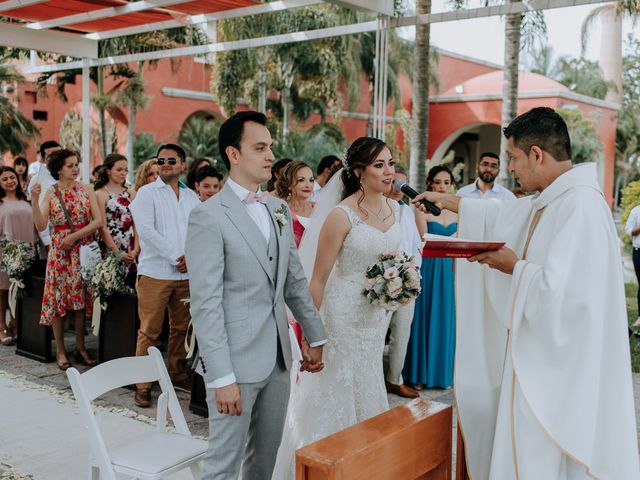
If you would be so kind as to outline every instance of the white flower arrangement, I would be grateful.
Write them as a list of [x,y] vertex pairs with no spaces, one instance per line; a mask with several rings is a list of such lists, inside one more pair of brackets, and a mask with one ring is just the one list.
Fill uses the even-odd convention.
[[379,257],[377,262],[368,268],[365,274],[366,279],[363,293],[371,304],[379,306],[391,311],[395,311],[402,305],[407,303],[419,295],[421,290],[420,280],[421,276],[413,257],[401,252],[390,250],[382,253]]
[[133,293],[133,289],[126,285],[125,280],[128,270],[119,254],[111,251],[106,257],[95,265],[89,279],[89,285],[95,297],[93,308],[93,315],[92,324],[94,335],[98,334],[100,323],[100,313],[107,308],[106,298],[117,293]]
[[9,294],[8,297],[11,314],[15,317],[15,307],[18,299],[24,296],[25,285],[23,281],[24,275],[34,262],[35,258],[35,249],[32,243],[17,241],[11,241],[3,237],[0,241],[0,246],[3,252],[3,256],[0,262],[0,270],[4,271],[8,276],[10,280]]
[[289,215],[287,207],[283,203],[279,208],[274,211],[274,215],[279,227],[280,233],[282,235],[282,229],[289,221]]

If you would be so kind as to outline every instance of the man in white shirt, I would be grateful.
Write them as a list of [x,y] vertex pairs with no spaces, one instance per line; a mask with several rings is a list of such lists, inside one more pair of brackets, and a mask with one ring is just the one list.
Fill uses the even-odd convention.
[[316,200],[321,190],[331,178],[335,172],[337,172],[342,166],[341,160],[336,155],[329,155],[322,158],[317,167],[317,173],[316,180],[314,183],[314,191],[310,199],[312,200]]
[[[639,285],[640,283],[640,204],[632,209],[627,220],[624,232],[632,238],[632,245],[633,249],[632,254],[632,258],[635,272]],[[634,328],[640,328],[640,315],[634,323]],[[637,297],[638,306],[640,311],[640,285],[639,287]]]
[[476,168],[476,172],[478,177],[474,182],[459,189],[457,193],[459,197],[475,198],[480,199],[488,199],[497,201],[511,200],[517,198],[511,191],[495,182],[499,172],[500,166],[500,161],[498,155],[492,152],[485,152],[480,156],[480,160]]
[[[42,143],[39,148],[39,158],[37,162],[32,163],[29,167],[29,173],[34,172],[30,179],[27,189],[30,196],[33,187],[36,183],[40,183],[42,187],[42,192],[45,192],[57,182],[52,176],[47,167],[47,157],[53,152],[61,149],[61,147],[56,141],[50,140]],[[51,239],[48,224],[46,229],[38,233],[43,245],[47,248],[51,243]],[[41,195],[41,202],[44,201],[45,195]],[[37,167],[32,169],[32,166]]]
[[[158,150],[157,161],[160,170],[158,179],[140,189],[130,207],[141,244],[141,251],[138,261],[138,277],[136,285],[140,323],[137,340],[136,355],[147,355],[148,347],[155,345],[162,330],[165,310],[169,309],[169,328],[168,355],[169,371],[174,387],[179,390],[190,391],[191,387],[185,367],[186,354],[184,341],[190,318],[189,307],[182,301],[189,298],[189,281],[184,253],[188,219],[192,209],[200,203],[196,194],[178,181],[186,166],[186,154],[180,146],[166,143]],[[151,406],[150,383],[143,383],[136,386],[135,404],[141,407]]]
[[[408,344],[411,332],[411,326],[414,314],[415,300],[411,300],[408,304],[402,306],[392,314],[389,327],[391,332],[388,355],[389,366],[385,378],[385,384],[388,393],[392,393],[405,398],[418,398],[420,393],[408,385],[404,384],[402,373]],[[402,235],[399,250],[414,258],[414,263],[420,268],[422,257],[421,253],[422,241],[416,224],[414,207],[401,202],[404,194],[393,187],[386,197],[400,202],[400,224]],[[396,164],[394,179],[403,182],[408,182],[407,171],[402,167]]]

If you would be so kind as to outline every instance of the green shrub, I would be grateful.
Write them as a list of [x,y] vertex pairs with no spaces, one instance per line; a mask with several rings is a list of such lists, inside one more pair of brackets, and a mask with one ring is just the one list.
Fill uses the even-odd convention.
[[[640,205],[640,181],[635,181],[628,184],[622,191],[621,205],[624,210],[622,217],[622,225],[625,225],[631,211],[635,206]],[[627,235],[623,233],[623,241],[626,246],[631,246],[631,238]]]

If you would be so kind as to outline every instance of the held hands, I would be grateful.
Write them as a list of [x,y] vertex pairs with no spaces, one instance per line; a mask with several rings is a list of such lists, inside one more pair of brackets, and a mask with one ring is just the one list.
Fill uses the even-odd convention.
[[468,258],[469,262],[478,262],[489,266],[490,268],[495,269],[507,274],[512,274],[518,259],[514,251],[506,247],[502,247],[501,250],[484,252]]
[[320,372],[324,367],[324,363],[322,362],[323,346],[314,347],[310,347],[306,339],[303,339],[301,348],[303,359],[300,363],[300,371],[306,371],[312,373]]
[[242,413],[242,405],[240,395],[240,390],[236,382],[229,385],[215,389],[215,400],[218,413],[233,416],[240,416]]

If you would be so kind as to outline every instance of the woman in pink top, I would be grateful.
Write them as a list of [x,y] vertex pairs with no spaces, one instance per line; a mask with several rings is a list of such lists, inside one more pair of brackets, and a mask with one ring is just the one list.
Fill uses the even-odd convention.
[[[0,237],[12,241],[21,241],[35,244],[36,238],[32,209],[23,190],[17,172],[11,167],[5,166],[0,168]],[[5,272],[0,272],[0,345],[14,345],[17,333],[15,319],[11,318],[9,327],[6,321],[6,314],[8,298],[9,278]]]

